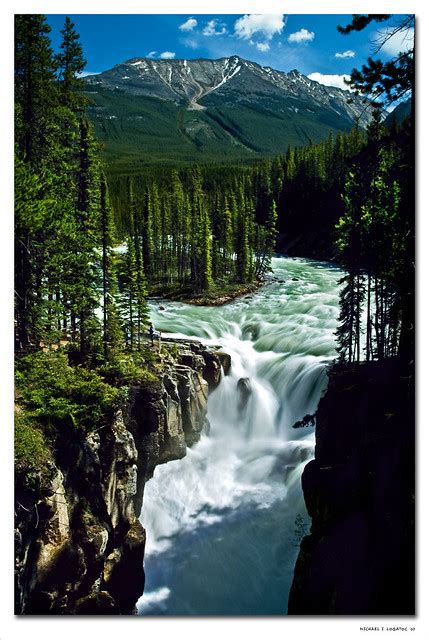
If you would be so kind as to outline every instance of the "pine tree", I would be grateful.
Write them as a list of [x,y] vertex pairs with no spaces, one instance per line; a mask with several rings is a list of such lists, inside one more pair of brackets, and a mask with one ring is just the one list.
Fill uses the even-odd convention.
[[338,238],[336,243],[340,251],[341,263],[349,274],[339,282],[345,285],[340,297],[340,317],[337,332],[338,350],[341,358],[350,361],[360,361],[361,349],[361,325],[362,307],[364,296],[363,284],[362,245],[361,207],[359,197],[361,193],[361,185],[355,172],[350,172],[346,182],[344,196],[345,213],[337,225]]
[[170,278],[180,282],[182,274],[184,244],[183,240],[185,220],[184,217],[185,201],[183,187],[179,175],[177,171],[173,171],[171,177],[171,263],[170,267],[171,271]]
[[242,184],[238,196],[238,201],[236,205],[234,204],[236,224],[236,231],[235,235],[236,245],[236,278],[239,283],[247,283],[249,280],[249,257],[250,253],[249,238],[249,227],[247,217],[247,212],[243,186]]
[[180,256],[179,273],[179,281],[182,285],[186,285],[190,282],[191,266],[191,247],[190,243],[191,233],[191,215],[192,217],[190,197],[186,194],[184,194],[184,198],[181,224],[182,228]]
[[224,201],[221,220],[220,243],[222,250],[222,258],[223,268],[228,276],[233,273],[233,254],[234,248],[233,225],[231,209],[227,197]]
[[275,202],[273,199],[269,212],[266,224],[263,228],[263,239],[261,255],[260,255],[256,270],[256,277],[261,278],[269,269],[275,245],[277,234],[277,207]]
[[128,236],[126,244],[126,251],[118,257],[118,283],[121,296],[120,301],[120,307],[122,324],[126,339],[126,341],[129,351],[134,351],[136,343],[136,314],[135,303],[137,295],[137,275],[135,253],[135,247],[132,236]]
[[149,317],[148,308],[146,298],[147,294],[146,289],[146,283],[141,264],[139,264],[136,254],[136,238],[130,235],[127,239],[125,252],[119,256],[118,263],[118,279],[120,294],[120,307],[122,323],[127,342],[128,350],[132,352],[140,349],[141,345],[141,337],[143,329],[147,329]]
[[156,232],[158,227],[157,222],[157,215],[156,211],[157,207],[157,199],[154,190],[154,186],[152,185],[146,189],[145,206],[143,215],[144,217],[142,234],[143,250],[143,265],[145,272],[150,280],[155,280],[157,275],[157,266],[155,258],[157,237]]
[[146,189],[143,200],[141,213],[142,217],[142,226],[141,230],[142,236],[142,253],[143,265],[148,278],[150,279],[152,274],[152,265],[154,248],[153,243],[152,214],[149,208],[148,194],[148,190]]
[[137,349],[140,350],[142,344],[141,340],[143,332],[147,330],[149,322],[149,313],[147,303],[147,283],[144,268],[142,244],[142,236],[140,227],[137,221],[137,216],[134,219],[134,233],[133,237],[135,256],[136,280],[136,309],[135,313],[136,319],[137,341]]
[[201,212],[202,217],[201,224],[201,263],[200,267],[201,271],[201,286],[202,290],[207,291],[213,286],[212,265],[212,235],[210,221],[207,209],[205,206]]
[[79,76],[82,72],[86,64],[84,57],[79,35],[75,30],[74,26],[69,17],[66,17],[63,29],[60,32],[62,36],[62,41],[60,45],[60,53],[56,55],[56,60],[59,70],[60,88],[62,96],[63,104],[70,107],[80,109],[83,103],[83,97],[76,95],[76,91],[83,87],[83,83]]
[[[405,38],[405,33],[414,29],[414,15],[407,15],[392,27],[387,27],[384,31],[378,50],[396,33],[403,34],[404,49],[388,61],[374,60],[371,56],[361,70],[353,69],[348,84],[357,91],[366,95],[372,100],[384,100],[388,102],[394,102],[410,93],[412,97],[412,113],[414,117],[414,46],[405,46],[405,39],[408,45],[411,38]],[[354,14],[352,22],[344,27],[338,25],[337,30],[344,36],[356,31],[361,31],[374,22],[384,22],[393,16],[389,14],[370,14],[366,15]]]
[[55,105],[55,65],[48,35],[51,29],[42,15],[15,15],[15,121],[16,177],[15,276],[17,343],[20,348],[26,348],[40,339],[39,330],[43,322],[41,317],[43,296],[42,287],[43,254],[39,251],[45,232],[45,226],[48,215],[47,207],[49,176],[40,177],[40,173],[52,151],[52,122]]
[[15,131],[16,147],[18,156],[35,167],[40,167],[44,160],[53,120],[53,112],[56,102],[56,95],[54,83],[56,66],[49,37],[50,29],[43,15],[15,15],[15,96],[16,112]]
[[37,293],[34,289],[34,260],[35,256],[34,239],[43,229],[46,223],[50,202],[43,197],[43,186],[38,177],[27,163],[17,159],[15,166],[15,286],[16,308],[16,330],[17,348],[25,348],[36,335],[36,320],[33,314]]
[[98,323],[96,313],[98,302],[99,278],[97,268],[97,250],[100,245],[99,186],[99,164],[96,154],[96,149],[88,121],[84,119],[80,121],[76,203],[74,243],[75,256],[70,261],[71,272],[69,276],[69,293],[71,312],[71,324],[72,340],[76,341],[79,332],[79,352],[84,361],[96,345],[98,332]]

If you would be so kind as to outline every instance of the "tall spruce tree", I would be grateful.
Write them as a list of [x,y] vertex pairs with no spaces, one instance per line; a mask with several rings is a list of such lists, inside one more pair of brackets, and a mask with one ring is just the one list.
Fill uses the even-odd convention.
[[39,249],[43,239],[47,212],[44,203],[48,197],[46,181],[41,176],[48,159],[52,154],[52,124],[55,105],[55,86],[54,82],[56,68],[48,35],[51,30],[43,15],[15,15],[15,131],[17,208],[15,234],[15,274],[17,347],[25,348],[39,339],[38,328],[41,324],[39,316],[43,297],[41,290],[42,279]]
[[340,296],[340,315],[337,333],[338,349],[341,359],[349,361],[359,361],[361,354],[361,328],[362,306],[364,297],[363,284],[363,269],[362,258],[363,244],[361,220],[361,209],[360,196],[362,187],[357,176],[357,170],[350,172],[346,181],[344,195],[345,214],[340,220],[337,226],[338,238],[337,243],[341,257],[341,263],[347,271],[347,275],[339,281],[344,287]]
[[70,292],[71,304],[71,321],[72,339],[79,342],[79,348],[82,359],[86,359],[97,341],[98,325],[96,310],[98,306],[99,276],[97,269],[97,250],[100,245],[99,174],[99,163],[96,153],[96,145],[88,121],[82,117],[79,127],[79,149],[77,175],[76,214],[74,240],[75,260],[71,262],[72,271]]
[[[415,241],[414,218],[414,123],[415,117],[414,62],[414,15],[408,15],[387,26],[380,35],[378,50],[394,35],[402,35],[403,48],[396,56],[386,61],[370,59],[361,69],[353,69],[349,84],[358,92],[367,96],[369,101],[376,99],[385,106],[405,97],[411,97],[411,115],[401,128],[401,133],[395,128],[387,139],[388,147],[400,137],[402,142],[394,151],[395,158],[389,161],[390,167],[386,174],[386,155],[376,153],[380,168],[373,176],[372,183],[367,182],[365,186],[373,190],[371,201],[366,203],[366,214],[371,220],[371,227],[377,237],[379,229],[379,222],[385,218],[383,199],[391,197],[390,211],[395,213],[393,227],[402,229],[401,239],[393,240],[390,232],[378,246],[388,250],[395,257],[395,261],[381,277],[374,277],[375,311],[375,328],[378,358],[394,354],[396,350],[410,362],[414,361],[414,329],[415,317],[414,294],[414,267]],[[377,15],[373,14],[363,15],[355,14],[351,23],[343,27],[339,26],[338,30],[345,35],[364,29],[373,22],[384,22],[393,17],[389,14]],[[386,274],[389,270],[396,273],[396,282]],[[392,182],[392,176],[396,173],[402,180]],[[367,350],[370,350],[370,338],[367,338]],[[375,258],[379,261],[379,254],[375,254]]]
[[69,17],[66,17],[63,29],[61,30],[62,40],[60,47],[60,52],[56,56],[56,62],[59,70],[60,88],[64,105],[80,109],[83,103],[83,98],[76,93],[79,89],[83,88],[83,83],[80,76],[86,64],[84,57],[79,35],[76,31]]
[[56,93],[54,81],[56,70],[56,65],[48,34],[52,31],[43,15],[15,15],[15,100],[16,110],[15,131],[16,147],[18,156],[35,167],[40,167],[45,157],[53,123],[53,113],[56,103]]

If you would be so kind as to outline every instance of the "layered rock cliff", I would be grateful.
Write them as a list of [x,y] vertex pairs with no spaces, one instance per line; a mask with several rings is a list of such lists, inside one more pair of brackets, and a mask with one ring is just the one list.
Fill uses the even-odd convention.
[[139,520],[145,483],[157,465],[186,455],[186,447],[194,444],[209,426],[206,416],[208,391],[219,383],[222,363],[228,366],[228,356],[208,351],[199,343],[173,344],[174,356],[164,368],[157,382],[146,382],[132,386],[123,407],[107,425],[87,436],[71,431],[62,436],[61,446],[49,472],[32,479],[31,486],[16,485],[16,589],[15,610],[16,614],[129,614],[134,612],[136,602],[144,590],[143,560],[145,543],[145,531]]
[[315,458],[306,465],[302,478],[302,483],[307,510],[312,519],[311,533],[302,540],[289,599],[289,614],[306,615],[338,614],[343,615],[412,615],[415,609],[414,594],[414,388],[412,367],[393,359],[389,361],[334,366],[330,372],[327,392],[320,402],[316,416],[316,443]]

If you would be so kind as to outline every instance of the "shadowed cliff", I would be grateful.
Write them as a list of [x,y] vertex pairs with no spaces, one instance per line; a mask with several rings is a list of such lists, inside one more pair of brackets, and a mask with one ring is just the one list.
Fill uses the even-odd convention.
[[289,614],[302,615],[314,614],[365,615],[412,615],[415,611],[414,535],[414,378],[412,369],[397,359],[387,361],[333,366],[330,372],[328,388],[317,409],[316,446],[315,459],[307,464],[301,479],[307,508],[312,520],[311,533],[302,540],[289,599]]

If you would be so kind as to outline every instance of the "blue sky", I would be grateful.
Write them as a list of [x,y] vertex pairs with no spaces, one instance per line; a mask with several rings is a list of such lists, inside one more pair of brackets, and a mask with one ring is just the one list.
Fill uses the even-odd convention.
[[[386,28],[387,23],[371,26],[361,32],[343,36],[336,29],[337,24],[346,25],[351,19],[351,14],[337,15],[236,14],[231,15],[204,14],[162,15],[143,14],[133,15],[76,15],[70,14],[71,18],[80,34],[87,62],[86,73],[98,73],[133,57],[172,58],[196,58],[201,57],[216,58],[236,54],[242,57],[279,70],[288,71],[294,68],[318,81],[342,87],[342,76],[348,75],[354,66],[360,67],[373,52],[378,30]],[[378,55],[382,58],[389,57],[408,45],[403,35],[397,34]],[[59,31],[64,21],[64,15],[48,15],[48,21],[52,27],[51,40],[56,47],[60,39]],[[400,16],[389,21],[394,23]]]

